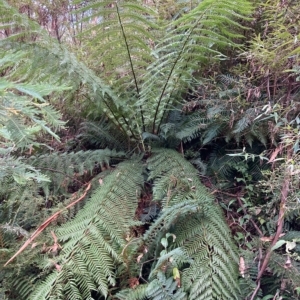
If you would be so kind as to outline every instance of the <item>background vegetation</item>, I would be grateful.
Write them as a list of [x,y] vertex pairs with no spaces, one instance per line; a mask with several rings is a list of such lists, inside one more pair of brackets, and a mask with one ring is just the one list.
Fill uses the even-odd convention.
[[294,0],[234,1],[225,0],[179,1],[174,0],[90,1],[61,0],[17,1],[0,1],[0,249],[0,299],[118,299],[122,300],[163,299],[299,299],[300,292],[299,157],[300,101],[299,28],[300,4]]

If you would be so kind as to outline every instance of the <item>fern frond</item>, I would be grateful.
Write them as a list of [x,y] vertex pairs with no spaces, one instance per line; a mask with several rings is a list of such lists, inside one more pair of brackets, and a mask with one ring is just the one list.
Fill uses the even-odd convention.
[[61,272],[54,272],[51,276],[47,278],[47,282],[52,282],[52,284],[46,285],[42,283],[40,288],[38,287],[29,298],[30,300],[37,299],[65,299],[65,297],[72,299],[87,299],[91,298],[91,290],[97,291],[107,297],[109,286],[116,285],[115,264],[122,263],[121,250],[126,244],[125,238],[128,233],[134,217],[141,186],[144,180],[142,174],[143,167],[141,163],[137,161],[129,161],[131,162],[122,163],[109,175],[103,179],[103,184],[98,187],[91,196],[89,200],[72,221],[68,222],[57,231],[57,236],[60,241],[64,242],[61,256],[57,259],[57,263],[61,268]]
[[171,204],[174,204],[185,199],[189,199],[196,189],[199,193],[203,192],[203,200],[205,199],[206,191],[200,182],[198,186],[199,180],[197,174],[193,166],[174,151],[168,150],[158,150],[156,155],[148,159],[148,167],[150,171],[149,179],[154,179],[153,198],[156,201],[162,201],[165,207]]
[[59,139],[55,132],[57,129],[62,128],[65,122],[61,121],[61,114],[52,107],[44,100],[43,96],[47,96],[55,91],[62,91],[68,88],[65,87],[44,85],[43,84],[37,85],[20,84],[1,79],[0,82],[0,91],[2,95],[0,102],[1,106],[0,113],[0,136],[7,143],[14,144],[14,150],[27,148],[34,145],[39,146],[39,142],[36,142],[37,134],[42,131],[48,133],[57,139]]
[[148,167],[150,171],[150,178],[154,180],[153,194],[156,201],[162,201],[163,205],[161,216],[156,219],[144,236],[145,241],[150,253],[156,253],[157,258],[160,248],[157,243],[167,231],[174,234],[176,238],[175,245],[185,251],[194,262],[183,270],[182,281],[183,289],[189,295],[187,299],[216,299],[222,297],[222,299],[239,299],[239,288],[237,282],[237,252],[231,240],[230,233],[219,207],[214,204],[213,200],[199,180],[196,170],[176,152],[170,150],[156,151],[154,155],[148,161]]
[[240,83],[239,78],[236,78],[236,77],[229,74],[222,74],[216,77],[218,78],[216,79],[220,80],[221,83],[227,86],[231,86],[238,85]]
[[121,291],[116,295],[117,299],[124,300],[144,300],[148,299],[155,300],[163,299],[170,300],[188,300],[186,293],[182,289],[177,287],[177,283],[172,277],[168,278],[165,275],[162,271],[159,271],[156,278],[149,283],[141,286],[139,286],[135,289],[129,290],[129,289]]
[[179,125],[179,129],[176,133],[176,137],[183,141],[184,142],[188,142],[199,137],[201,135],[201,131],[203,131],[207,126],[208,121],[204,114],[198,111],[194,113],[185,117]]
[[140,285],[134,289],[125,289],[121,291],[116,294],[116,298],[120,300],[145,300],[149,299],[147,296],[147,294],[148,284],[142,284],[144,285]]
[[[100,67],[105,75],[106,80],[115,86],[118,94],[123,99],[122,110],[123,114],[128,118],[138,118],[141,127],[141,131],[146,131],[145,124],[146,119],[144,106],[136,103],[139,97],[145,69],[153,59],[151,52],[151,41],[154,39],[153,34],[157,27],[153,21],[156,18],[155,13],[151,8],[141,4],[136,1],[121,1],[114,3],[107,1],[96,2],[85,6],[78,11],[83,12],[88,12],[88,16],[84,20],[90,23],[84,31],[82,40],[87,51],[91,48],[93,49],[91,57],[93,64],[101,58],[98,67]],[[97,21],[90,22],[92,18]],[[91,34],[94,39],[89,39]],[[88,36],[88,39],[83,38]]]
[[[30,20],[24,15],[20,14],[17,10],[11,7],[4,0],[0,4],[1,23],[14,31],[18,32],[16,36],[12,35],[7,38],[1,40],[0,48],[2,52],[17,53],[21,50],[26,53],[26,57],[19,57],[19,60],[14,63],[13,71],[7,76],[32,82],[59,82],[63,79],[67,86],[72,87],[71,93],[85,86],[88,91],[88,98],[93,99],[92,103],[96,106],[100,113],[102,112],[115,123],[127,134],[132,130],[124,116],[125,112],[129,115],[135,116],[135,112],[128,103],[120,101],[118,95],[102,80],[89,68],[85,64],[81,62],[61,44],[49,37],[47,32],[43,31],[36,23]],[[30,38],[31,34],[37,35],[34,43]],[[17,41],[20,36],[28,37],[21,42]],[[130,133],[135,136],[134,132]]]
[[257,110],[254,108],[249,108],[243,115],[243,116],[236,124],[233,131],[234,135],[236,133],[240,133],[245,130],[245,129],[249,127],[249,125],[253,124],[253,122],[256,116]]
[[164,111],[174,105],[180,98],[180,93],[187,89],[192,81],[194,71],[200,67],[201,63],[214,59],[222,57],[221,50],[224,47],[235,47],[238,45],[233,42],[233,38],[238,38],[242,36],[234,32],[232,28],[241,28],[241,25],[234,19],[239,18],[243,19],[251,10],[248,1],[239,1],[238,4],[234,2],[226,0],[218,1],[206,0],[200,2],[197,7],[173,21],[167,29],[168,33],[161,43],[157,47],[155,54],[158,58],[149,68],[149,76],[147,76],[141,98],[141,103],[147,101],[155,108],[155,112],[153,120],[152,132],[159,131],[162,122],[161,119],[164,115]]
[[157,279],[154,280],[149,283],[147,290],[147,297],[154,300],[162,299],[171,300],[184,300],[188,299],[186,294],[181,288],[177,288],[177,284],[178,284],[172,277],[167,279],[163,272],[159,271],[157,275]]
[[[126,154],[123,152],[118,152],[114,150],[104,149],[98,150],[82,151],[67,153],[55,153],[38,156],[31,156],[28,161],[33,166],[38,169],[49,178],[51,179],[51,189],[56,192],[59,191],[67,191],[69,185],[72,184],[82,176],[86,174],[91,174],[96,169],[100,170],[108,168],[111,160],[115,159],[120,160],[125,158]],[[49,185],[44,184],[44,190],[48,197],[49,189]]]
[[222,120],[215,120],[215,121],[210,123],[207,127],[207,128],[204,132],[202,138],[202,144],[205,145],[211,142],[216,138],[223,132],[225,131],[228,126],[227,123]]
[[130,142],[127,137],[124,133],[114,126],[114,124],[106,122],[105,119],[98,122],[85,122],[81,124],[80,135],[79,133],[78,138],[84,143],[99,148],[107,148],[119,150],[124,150],[130,147]]
[[[105,64],[103,70],[109,77],[109,79],[117,80],[118,79],[110,76],[118,75],[120,79],[130,76],[133,80],[132,85],[139,93],[140,72],[152,59],[150,53],[151,49],[149,45],[149,39],[153,39],[151,32],[157,27],[153,21],[155,17],[155,13],[151,8],[140,4],[136,1],[120,1],[117,3],[111,3],[108,1],[102,1],[84,6],[77,12],[89,12],[88,16],[84,19],[91,24],[83,31],[83,42],[85,42],[84,36],[94,35],[93,42],[88,40],[86,46],[96,48],[93,52],[98,57],[92,56],[92,60],[96,61],[101,56],[101,62]],[[91,22],[92,17],[97,22]],[[116,69],[117,73],[111,74]]]

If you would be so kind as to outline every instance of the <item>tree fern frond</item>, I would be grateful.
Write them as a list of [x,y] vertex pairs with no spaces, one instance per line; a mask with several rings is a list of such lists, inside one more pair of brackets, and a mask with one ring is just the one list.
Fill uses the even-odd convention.
[[220,133],[224,132],[228,125],[227,126],[227,122],[225,122],[222,120],[215,120],[215,121],[210,123],[207,127],[203,134],[202,139],[202,144],[205,145],[211,142],[217,137],[218,137]]
[[176,136],[177,137],[181,140],[185,142],[188,142],[200,136],[202,131],[207,127],[208,120],[207,119],[201,112],[196,112],[192,114],[187,116],[181,123],[179,127],[179,131],[177,131]]
[[256,109],[254,108],[250,108],[245,112],[243,116],[236,124],[233,131],[234,135],[236,133],[240,133],[246,129],[249,125],[253,124],[253,122],[256,116]]
[[111,149],[124,150],[130,147],[130,145],[126,135],[112,124],[107,122],[104,119],[98,122],[85,122],[81,124],[80,135],[79,133],[78,138],[84,143],[92,146],[96,146],[98,148],[103,148],[107,147]]
[[[183,201],[170,207],[163,210],[161,214],[150,227],[143,237],[148,248],[149,253],[152,254],[156,251],[160,250],[160,248],[155,248],[157,247],[157,243],[168,231],[171,227],[173,223],[177,222],[180,217],[195,213],[202,215],[202,208],[198,202],[189,200],[191,201]],[[155,255],[158,256],[158,253]]]
[[121,291],[116,294],[116,298],[120,300],[145,300],[149,299],[147,296],[147,294],[148,284],[142,284],[144,285],[140,285],[134,289],[125,289]]
[[[157,27],[153,21],[155,17],[154,11],[134,1],[120,1],[115,3],[111,3],[106,1],[101,2],[93,3],[80,9],[80,11],[87,11],[92,12],[92,17],[95,21],[84,32],[85,37],[87,32],[92,34],[94,38],[86,43],[84,38],[82,39],[88,50],[91,46],[96,56],[90,56],[95,62],[101,56],[101,65],[106,78],[118,88],[118,92],[127,103],[123,105],[123,109],[127,109],[127,117],[129,112],[128,107],[135,107],[135,111],[139,111],[140,122],[142,125],[142,131],[146,131],[145,124],[144,105],[136,105],[136,101],[132,101],[139,98],[141,88],[141,84],[144,70],[153,59],[151,55],[151,42],[153,39],[152,33]],[[125,94],[134,89],[134,97]],[[129,113],[134,116],[134,109]],[[91,20],[90,15],[87,19]]]
[[[57,273],[54,273],[50,275],[44,280],[43,279],[43,284],[40,284],[40,286],[35,288],[35,289],[31,296],[30,295],[30,299],[35,300],[45,299],[45,296],[52,287],[55,282],[57,277]],[[51,299],[50,297],[49,299]],[[52,298],[53,300],[53,297]]]
[[[199,68],[199,61],[208,61],[212,58],[222,57],[220,50],[225,46],[233,47],[238,46],[232,40],[232,36],[240,37],[239,33],[235,35],[232,29],[242,26],[233,20],[236,18],[244,18],[250,11],[250,7],[248,1],[239,1],[238,5],[229,0],[217,1],[206,0],[201,2],[192,10],[188,13],[173,21],[168,29],[168,34],[158,46],[155,52],[158,57],[157,61],[152,64],[149,69],[149,75],[144,85],[145,87],[142,94],[142,99],[151,103],[155,108],[155,112],[153,120],[152,132],[154,133],[156,127],[160,128],[161,121],[156,122],[162,118],[165,109],[170,105],[174,105],[178,94],[180,98],[180,92],[187,89],[190,81],[193,76],[193,71]],[[221,28],[228,29],[231,33],[230,37],[222,32]],[[153,95],[148,91],[155,91]],[[161,77],[161,82],[156,79]]]
[[157,261],[149,276],[150,279],[154,279],[152,278],[162,269],[168,264],[173,266],[174,267],[176,266],[177,268],[182,266],[184,263],[191,264],[193,263],[193,261],[185,251],[178,247],[170,251],[163,254],[160,254],[160,256]]
[[[181,157],[178,153],[168,150],[158,150],[157,154],[148,159],[148,167],[150,171],[149,179],[155,179],[153,190],[153,199],[156,201],[162,201],[166,207],[172,203],[176,203],[185,199],[190,199],[192,193],[197,190],[205,195],[206,191],[204,187],[202,186],[192,165]],[[203,199],[205,199],[204,195]]]
[[239,289],[237,282],[237,252],[231,240],[230,233],[219,207],[214,204],[212,199],[201,183],[194,168],[177,153],[169,150],[155,152],[148,162],[148,167],[150,171],[150,178],[154,179],[153,195],[155,200],[162,200],[163,206],[161,214],[150,227],[144,236],[145,242],[150,253],[156,253],[156,258],[161,248],[156,244],[167,231],[176,236],[175,245],[185,251],[194,262],[183,270],[182,281],[184,291],[188,293],[188,299],[215,299],[221,297],[225,299],[238,299]]
[[180,287],[178,290],[177,285],[178,284],[172,277],[170,278],[166,278],[166,276],[160,271],[157,275],[157,279],[151,281],[147,289],[147,294],[148,298],[155,300],[161,299],[172,300],[186,300],[187,298],[186,294]]
[[61,268],[60,272],[55,272],[46,279],[50,284],[45,285],[43,282],[33,293],[28,299],[74,299],[87,299],[90,295],[91,290],[95,290],[107,297],[109,285],[115,285],[115,263],[122,263],[122,257],[120,256],[121,248],[125,246],[125,238],[129,231],[130,225],[134,216],[141,187],[143,180],[142,172],[143,168],[141,163],[137,161],[131,161],[125,163],[119,164],[117,169],[109,175],[103,179],[103,184],[98,187],[91,196],[89,200],[72,221],[68,222],[57,231],[57,236],[60,241],[64,243],[61,256],[57,259],[57,263]]
[[[105,169],[109,167],[109,164],[112,159],[122,160],[127,155],[123,152],[118,152],[114,150],[104,149],[103,150],[85,151],[81,151],[69,153],[55,153],[38,156],[31,156],[29,159],[29,163],[52,180],[50,185],[52,190],[66,192],[70,184],[74,184],[74,180],[78,180],[80,175],[91,174],[96,169]],[[49,185],[45,184],[43,186],[47,197],[49,192]]]
[[188,300],[186,293],[182,289],[177,287],[177,283],[172,277],[168,278],[166,276],[162,271],[159,271],[156,278],[149,283],[130,290],[129,289],[121,291],[116,295],[117,299],[124,300],[147,300],[145,299],[154,300],[164,299],[169,300]]
[[[27,39],[19,44],[17,36],[14,40],[10,38],[2,39],[0,44],[2,51],[15,53],[22,49],[26,54],[26,58],[20,56],[19,61],[15,62],[13,70],[10,75],[12,78],[21,77],[32,82],[37,81],[58,82],[63,79],[66,84],[73,87],[72,91],[79,89],[82,85],[86,86],[88,92],[88,98],[93,100],[97,107],[122,128],[125,134],[132,130],[128,125],[126,118],[124,116],[125,111],[129,114],[135,115],[128,105],[122,102],[114,91],[89,68],[85,64],[81,62],[63,46],[53,39],[35,23],[2,1],[0,4],[0,14],[2,18],[0,21],[8,27],[21,33],[17,35],[29,35],[29,40]],[[30,38],[30,34],[34,34],[38,36],[34,43]]]
[[[8,143],[12,143],[15,149],[14,150],[27,148],[33,145],[39,146],[39,143],[36,142],[37,134],[42,131],[48,133],[58,140],[58,137],[55,133],[56,130],[62,128],[65,122],[61,121],[61,114],[47,103],[43,97],[48,95],[56,91],[62,91],[68,88],[60,86],[54,86],[39,84],[32,85],[10,82],[4,79],[0,79],[0,91],[2,94],[0,102],[1,106],[0,113],[0,136]],[[13,55],[9,60],[13,58]]]
[[217,78],[221,82],[225,85],[228,86],[232,86],[236,85],[240,83],[239,78],[236,77],[232,75],[228,74],[220,74],[222,75],[218,75]]

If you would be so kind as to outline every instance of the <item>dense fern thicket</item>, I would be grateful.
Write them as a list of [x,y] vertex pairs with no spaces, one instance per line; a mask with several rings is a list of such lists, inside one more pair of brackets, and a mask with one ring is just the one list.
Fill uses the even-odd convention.
[[124,1],[30,1],[0,0],[0,140],[0,264],[0,298],[8,300],[111,299],[130,300],[159,299],[248,300],[271,299],[299,299],[300,292],[299,157],[299,39],[298,22],[300,7],[297,1],[266,0],[262,1],[235,0],[161,1],[138,0]]

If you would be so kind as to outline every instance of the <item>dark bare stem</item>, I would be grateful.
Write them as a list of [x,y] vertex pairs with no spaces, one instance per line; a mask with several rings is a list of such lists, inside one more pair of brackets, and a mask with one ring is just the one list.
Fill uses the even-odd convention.
[[[119,122],[117,117],[113,111],[113,110],[109,105],[107,101],[104,101],[104,103],[107,107],[113,116],[121,130],[125,133],[128,138],[129,139],[128,135],[126,131],[120,122]],[[128,123],[126,119],[123,115],[121,115],[122,119],[123,119],[125,124],[127,125],[129,130],[132,135],[132,137],[136,139],[136,137]]]
[[[131,69],[133,76],[135,84],[136,91],[139,98],[140,93],[137,81],[136,75],[134,70],[133,63],[130,52],[129,47],[125,33],[124,27],[119,13],[119,8],[117,2],[116,3],[116,8],[119,22],[124,40],[130,64]],[[144,113],[141,105],[140,108],[142,123],[143,130],[145,133],[145,128]]]
[[188,42],[193,31],[198,24],[200,20],[200,17],[199,19],[190,31],[190,32],[187,37],[183,44],[183,45],[176,58],[170,71],[159,98],[157,106],[155,112],[152,129],[152,133],[155,134],[155,125],[157,117],[158,112],[165,92],[172,75],[177,64],[180,59],[183,52]]
[[[160,120],[157,130],[157,134],[159,133],[162,122],[164,120],[165,116],[165,115],[167,112],[167,108],[171,100],[172,95],[175,89],[175,84],[174,87],[171,93],[170,94],[169,98],[167,102],[164,106],[163,110],[163,114]],[[177,81],[178,81],[181,76],[181,73],[180,75]]]
[[190,37],[194,30],[198,25],[203,16],[206,14],[207,9],[205,10],[204,10],[202,14],[198,19],[194,25],[191,29],[185,40],[181,49],[178,54],[170,71],[159,98],[157,106],[155,112],[152,129],[152,133],[155,134],[155,125],[157,117],[158,112],[165,92],[172,75],[174,71],[175,67],[180,59],[185,48],[187,44],[190,39]]

